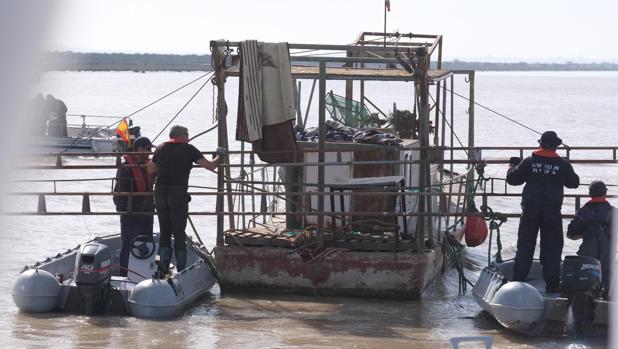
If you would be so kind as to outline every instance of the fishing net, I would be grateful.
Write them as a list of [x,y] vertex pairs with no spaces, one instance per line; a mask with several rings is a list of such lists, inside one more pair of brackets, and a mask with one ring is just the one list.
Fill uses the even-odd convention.
[[378,127],[383,124],[376,113],[371,113],[366,106],[359,102],[337,95],[331,91],[326,95],[325,102],[326,108],[330,114],[332,119],[337,122],[353,128],[371,128]]

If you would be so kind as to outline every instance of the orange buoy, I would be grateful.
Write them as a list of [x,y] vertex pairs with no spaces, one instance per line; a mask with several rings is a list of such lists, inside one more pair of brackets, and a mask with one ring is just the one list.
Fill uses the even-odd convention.
[[471,209],[466,218],[464,230],[465,241],[467,246],[472,247],[477,246],[483,243],[486,239],[488,235],[488,227],[486,222],[483,218],[481,214],[475,209]]

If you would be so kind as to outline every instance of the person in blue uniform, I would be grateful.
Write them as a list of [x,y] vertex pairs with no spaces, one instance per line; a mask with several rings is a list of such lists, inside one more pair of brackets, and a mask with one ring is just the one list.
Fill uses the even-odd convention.
[[606,200],[607,188],[604,182],[600,181],[592,181],[589,186],[589,194],[591,198],[584,206],[577,210],[575,216],[568,226],[567,233],[567,237],[573,240],[583,239],[578,251],[578,255],[592,257],[597,259],[601,262],[603,294],[603,298],[607,299],[610,287],[612,254],[611,247],[614,242],[612,227],[612,219],[615,208]]
[[[148,153],[150,153],[152,146],[150,139],[146,137],[140,137],[135,140],[132,145],[135,152],[140,154],[125,154],[123,166],[119,167],[117,171],[114,192],[118,193],[129,192],[153,192],[153,184],[152,175],[148,174],[145,166],[148,160]],[[121,232],[120,275],[127,276],[130,248],[131,242],[138,236],[142,235],[153,236],[153,215],[120,215]],[[152,195],[145,195],[133,196],[129,199],[128,195],[115,195],[113,199],[117,212],[154,212],[154,203]]]
[[227,151],[221,147],[216,150],[217,156],[212,160],[207,160],[198,149],[189,143],[189,133],[186,127],[176,125],[171,128],[169,135],[170,139],[157,147],[153,155],[152,161],[148,164],[148,173],[157,174],[155,182],[155,205],[161,233],[159,251],[160,260],[159,272],[162,276],[169,272],[169,263],[172,255],[171,238],[174,237],[174,251],[177,263],[177,271],[183,270],[186,266],[186,260],[187,256],[185,238],[185,231],[188,214],[188,203],[190,199],[188,192],[188,184],[190,173],[194,163],[199,165],[209,170],[214,170],[222,160]]
[[522,194],[522,214],[518,230],[517,249],[513,272],[513,281],[526,281],[531,266],[536,245],[537,236],[540,228],[540,259],[543,269],[543,276],[546,283],[546,292],[550,293],[559,292],[561,256],[564,242],[561,212],[565,187],[570,188],[578,188],[580,180],[569,161],[561,157],[556,153],[556,149],[563,142],[554,131],[548,131],[543,133],[539,140],[540,148],[532,153],[533,154],[520,162],[520,158],[511,158],[506,180],[511,185],[520,185],[525,184]]

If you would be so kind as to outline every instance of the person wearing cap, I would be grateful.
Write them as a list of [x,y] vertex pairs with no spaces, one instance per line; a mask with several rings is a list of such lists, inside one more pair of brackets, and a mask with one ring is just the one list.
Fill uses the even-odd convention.
[[186,257],[185,230],[187,222],[189,197],[188,192],[188,184],[190,173],[194,163],[212,171],[221,163],[226,152],[225,148],[219,147],[216,152],[217,156],[212,160],[207,160],[198,149],[189,143],[189,133],[186,127],[176,125],[171,128],[169,135],[170,139],[157,147],[153,155],[152,161],[148,163],[148,171],[152,174],[156,173],[155,188],[155,205],[159,222],[161,235],[159,249],[160,262],[158,273],[163,276],[169,273],[169,264],[172,255],[171,238],[174,237],[174,251],[176,258],[176,269],[181,272],[186,266]]
[[601,263],[602,276],[603,296],[606,300],[609,293],[609,289],[611,276],[611,246],[614,241],[612,231],[612,216],[615,209],[606,199],[607,188],[604,182],[600,181],[592,181],[589,186],[589,195],[591,199],[582,207],[577,210],[573,219],[570,223],[567,230],[567,238],[574,240],[583,239],[577,253],[579,255],[592,257],[598,259]]
[[[133,149],[136,154],[124,154],[124,163],[117,169],[116,179],[114,190],[115,193],[128,193],[149,192],[153,192],[153,184],[152,175],[147,173],[146,166],[152,146],[150,139],[146,137],[139,137],[132,144]],[[146,215],[140,214],[135,215],[120,215],[121,229],[121,241],[122,245],[120,255],[120,272],[121,276],[127,276],[130,247],[131,242],[138,236],[142,235],[153,236],[153,216],[150,214]],[[114,195],[113,200],[117,211],[131,213],[150,212],[154,212],[154,201],[152,195],[138,195],[134,196],[124,195]]]
[[561,210],[565,188],[578,188],[580,180],[569,161],[561,157],[556,153],[556,149],[563,142],[554,131],[548,131],[543,133],[539,141],[540,148],[522,161],[516,157],[511,158],[506,180],[508,184],[517,186],[525,183],[522,194],[522,212],[518,231],[517,248],[513,272],[513,281],[525,281],[528,276],[536,246],[537,236],[540,228],[540,261],[543,268],[543,276],[546,283],[546,292],[550,293],[559,292],[561,255],[564,243]]

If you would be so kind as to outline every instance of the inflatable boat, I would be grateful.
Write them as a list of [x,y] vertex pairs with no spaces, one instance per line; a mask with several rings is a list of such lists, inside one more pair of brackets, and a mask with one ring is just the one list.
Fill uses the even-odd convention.
[[140,236],[132,241],[127,276],[120,276],[119,259],[121,244],[120,234],[108,236],[100,237],[30,266],[26,266],[17,277],[12,288],[12,298],[19,309],[24,312],[39,313],[58,311],[81,314],[94,315],[100,314],[129,315],[145,318],[157,318],[175,316],[210,290],[216,281],[216,273],[213,263],[204,246],[187,238],[187,267],[183,270],[175,270],[175,259],[171,259],[170,272],[162,277],[157,274],[158,264],[158,233],[154,237]]
[[[567,256],[563,263],[560,293],[546,293],[541,264],[538,260],[534,261],[526,282],[511,281],[514,261],[495,262],[483,269],[472,291],[473,296],[480,306],[504,327],[528,335],[565,333],[568,329],[569,319],[572,318],[575,330],[580,332],[587,328],[598,327],[606,327],[608,322],[609,303],[600,297],[601,271],[600,263],[594,258],[579,256]],[[570,310],[574,316],[569,316]]]

